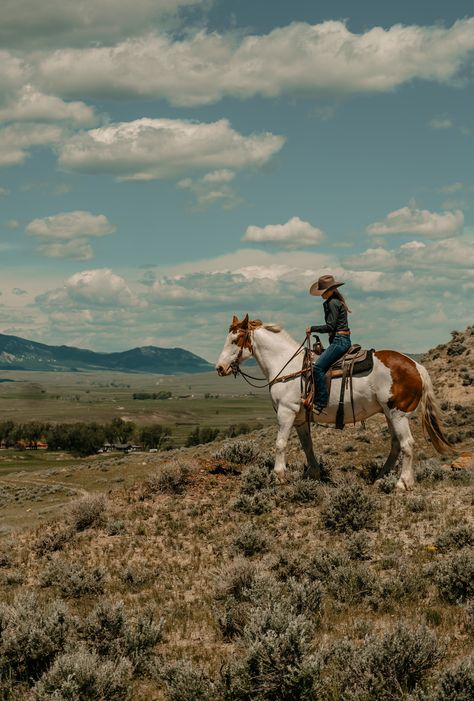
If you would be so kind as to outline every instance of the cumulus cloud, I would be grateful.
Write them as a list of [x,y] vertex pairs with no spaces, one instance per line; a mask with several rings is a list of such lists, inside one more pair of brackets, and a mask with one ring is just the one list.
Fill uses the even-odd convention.
[[222,169],[205,174],[203,177],[195,179],[189,178],[184,178],[177,183],[177,187],[193,192],[198,208],[205,208],[214,204],[219,204],[225,209],[231,209],[241,201],[230,184],[235,179],[235,173],[227,169]]
[[62,95],[165,98],[177,105],[187,106],[214,102],[228,95],[245,98],[257,95],[273,97],[286,93],[317,95],[367,93],[388,91],[415,79],[444,82],[455,81],[474,50],[474,18],[458,20],[450,27],[434,27],[394,25],[388,29],[374,27],[361,34],[351,32],[344,22],[328,21],[315,25],[299,22],[275,29],[268,34],[247,36],[239,41],[232,35],[200,32],[177,42],[168,36],[150,34],[141,38],[123,41],[113,46],[60,50],[45,56],[39,66],[38,79],[47,89]]
[[317,245],[324,239],[324,235],[321,230],[295,216],[284,224],[271,224],[264,227],[252,226],[248,227],[245,234],[242,238],[243,241],[247,241],[263,243],[272,243],[289,248],[298,248]]
[[182,120],[142,118],[131,122],[123,122],[84,132],[72,137],[60,146],[59,164],[66,169],[87,173],[99,173],[112,175],[121,180],[144,180],[176,178],[197,170],[222,169],[237,169],[262,166],[283,146],[284,138],[268,133],[244,136],[233,130],[226,119],[211,123],[200,123]]
[[474,238],[467,236],[455,238],[450,238],[427,242],[422,242],[414,240],[401,245],[398,249],[388,251],[381,248],[373,249],[369,248],[363,253],[343,259],[344,265],[357,269],[406,269],[408,264],[413,270],[432,270],[434,275],[440,270],[445,274],[445,266],[451,266],[451,274],[464,274],[464,269],[474,266]]
[[449,129],[453,128],[454,124],[452,120],[448,117],[439,117],[431,119],[428,126],[436,130],[442,130]]
[[210,0],[80,0],[40,0],[2,0],[0,30],[0,43],[5,46],[10,45],[16,48],[24,44],[29,47],[54,46],[84,44],[90,45],[94,42],[109,42],[144,31],[150,31],[152,25],[166,27],[164,20],[176,14],[179,9],[187,6],[200,5],[209,6]]
[[99,307],[114,309],[120,307],[131,307],[140,306],[140,301],[127,284],[124,278],[107,268],[80,271],[68,278],[62,288],[56,288],[42,295],[38,296],[36,300],[43,309],[56,310],[71,306],[80,309]]
[[39,244],[37,250],[43,255],[56,258],[68,258],[78,260],[90,260],[93,256],[93,250],[88,239],[105,236],[113,233],[116,229],[109,221],[105,215],[95,215],[89,212],[79,210],[36,219],[30,222],[25,229],[27,233],[38,238]]
[[347,266],[366,267],[370,268],[374,267],[383,269],[393,267],[396,262],[396,258],[393,252],[380,247],[376,248],[369,248],[364,252],[356,256],[348,257],[343,261]]
[[53,145],[58,143],[64,134],[62,128],[55,125],[35,124],[26,123],[24,124],[13,124],[0,129],[0,166],[6,166],[19,165],[25,162],[29,155],[29,151],[32,147]]
[[417,209],[411,205],[389,213],[383,221],[373,223],[367,228],[367,232],[371,235],[410,234],[422,235],[432,238],[437,238],[451,236],[462,233],[464,225],[464,216],[461,210],[445,211],[440,213]]
[[47,95],[40,92],[32,85],[28,84],[21,88],[16,94],[12,95],[11,99],[0,108],[0,120],[7,121],[69,121],[78,126],[92,126],[96,121],[94,110],[81,101],[64,102],[61,98],[51,95]]
[[61,213],[43,218],[35,219],[27,225],[26,229],[27,233],[44,238],[67,240],[85,236],[90,237],[100,237],[113,233],[116,229],[109,221],[105,215],[95,215],[89,212],[80,210],[71,212]]

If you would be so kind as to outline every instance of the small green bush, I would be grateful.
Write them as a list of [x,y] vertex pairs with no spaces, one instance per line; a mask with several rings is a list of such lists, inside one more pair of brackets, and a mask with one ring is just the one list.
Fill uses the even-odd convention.
[[274,489],[274,478],[267,465],[263,463],[250,466],[242,475],[240,482],[240,493],[249,496],[253,496],[260,492],[265,492]]
[[298,477],[285,487],[282,497],[289,502],[301,504],[319,504],[321,500],[321,487],[319,483],[313,480],[304,479],[303,477]]
[[443,481],[446,477],[448,475],[437,458],[430,458],[419,463],[419,464],[415,466],[415,477],[417,482],[436,482]]
[[20,591],[11,605],[0,603],[0,679],[5,678],[27,681],[37,679],[50,665],[56,656],[64,650],[72,625],[72,619],[66,606],[63,602],[56,600],[42,606],[37,595],[27,591]]
[[449,602],[454,603],[467,600],[474,597],[474,548],[465,548],[443,559],[434,571],[435,578],[441,598]]
[[260,452],[256,442],[252,440],[238,440],[238,441],[226,443],[218,450],[213,453],[213,458],[218,461],[230,462],[235,464],[246,465],[253,462],[258,459]]
[[186,660],[181,660],[172,665],[168,665],[160,675],[165,683],[166,689],[166,696],[169,701],[217,701],[218,693],[216,686],[205,673],[195,668],[192,663]]
[[471,701],[474,697],[474,654],[459,660],[455,665],[444,671],[439,680],[434,699],[434,701]]
[[239,495],[232,505],[234,509],[243,513],[254,515],[259,515],[270,512],[274,508],[273,490],[266,489],[251,495],[244,493]]
[[101,526],[105,521],[106,498],[102,495],[88,495],[72,503],[69,509],[69,521],[72,527],[77,531],[82,531],[93,526]]
[[85,595],[95,595],[103,592],[103,579],[105,575],[105,571],[100,567],[88,569],[77,563],[58,558],[51,561],[40,577],[40,585],[44,587],[52,586],[57,587],[62,594],[66,597],[79,598]]
[[166,464],[157,472],[148,476],[145,483],[146,489],[149,494],[154,494],[158,492],[177,495],[184,493],[189,483],[189,478],[190,470],[188,465],[175,460]]
[[257,524],[249,522],[240,526],[237,530],[232,543],[233,550],[247,557],[262,553],[268,550],[268,539]]
[[347,541],[347,554],[351,560],[370,560],[371,558],[370,554],[371,544],[368,534],[364,531],[359,531],[352,534]]
[[377,517],[376,501],[367,489],[355,483],[343,485],[333,490],[328,496],[321,515],[324,526],[328,529],[343,532],[357,531],[363,529],[370,529],[375,528]]
[[462,524],[462,525],[451,527],[439,535],[435,542],[436,547],[440,550],[460,549],[466,546],[474,546],[474,528],[468,524]]
[[49,553],[59,551],[63,549],[65,545],[73,539],[77,528],[67,524],[58,523],[45,528],[32,543],[33,550],[39,555],[42,556]]
[[30,697],[31,701],[127,701],[132,698],[131,681],[131,666],[129,661],[121,658],[113,662],[108,660],[104,661],[95,654],[83,649],[63,655],[57,658],[52,666],[34,687]]

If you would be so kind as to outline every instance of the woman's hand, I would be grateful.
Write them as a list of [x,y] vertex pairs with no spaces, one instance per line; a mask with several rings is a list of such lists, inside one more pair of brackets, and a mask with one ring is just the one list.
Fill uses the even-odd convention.
[[310,335],[311,333],[311,327],[307,327],[306,330],[306,335]]

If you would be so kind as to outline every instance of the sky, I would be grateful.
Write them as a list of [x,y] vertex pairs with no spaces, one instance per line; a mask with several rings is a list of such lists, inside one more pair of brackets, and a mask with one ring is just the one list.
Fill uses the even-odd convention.
[[421,352],[449,339],[449,332],[474,323],[474,197],[473,150],[474,14],[471,3],[464,0],[390,3],[345,0],[67,0],[2,0],[0,11],[0,332],[43,342],[112,351],[147,345],[186,348],[214,363],[220,352],[233,314],[280,324],[300,342],[307,326],[324,322],[321,299],[309,296],[309,287],[319,276],[330,273],[345,283],[353,341],[369,347]]

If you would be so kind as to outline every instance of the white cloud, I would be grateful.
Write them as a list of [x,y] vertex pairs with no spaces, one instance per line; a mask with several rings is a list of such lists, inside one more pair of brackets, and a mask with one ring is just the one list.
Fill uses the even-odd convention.
[[2,187],[0,187],[0,197],[6,197],[10,194],[10,190],[6,188]]
[[463,232],[464,216],[461,210],[447,211],[439,213],[422,210],[409,206],[389,213],[383,221],[373,223],[367,228],[367,232],[371,235],[406,234],[422,235],[433,238],[437,238],[455,235]]
[[26,226],[26,231],[29,235],[37,237],[38,243],[37,251],[46,257],[61,258],[67,258],[77,260],[90,260],[93,256],[93,250],[88,239],[105,236],[113,233],[116,229],[109,221],[105,215],[94,215],[88,211],[78,211],[68,212],[33,220]]
[[323,241],[324,235],[321,230],[295,216],[284,224],[271,224],[264,227],[252,226],[248,227],[241,241],[247,241],[263,243],[274,243],[289,248],[299,248],[317,245]]
[[196,5],[210,5],[208,0],[79,0],[18,0],[3,0],[0,12],[0,44],[16,47],[23,44],[29,46],[54,46],[84,44],[89,45],[95,42],[108,42],[143,31],[149,31],[153,25],[165,26],[163,21],[176,14],[181,7]]
[[212,123],[199,123],[181,120],[143,118],[135,121],[118,123],[81,133],[67,140],[61,145],[59,163],[64,168],[81,172],[110,174],[121,180],[146,180],[176,178],[197,170],[230,168],[237,169],[262,166],[283,146],[284,138],[268,133],[244,136],[233,130],[228,121],[223,119]]
[[198,179],[184,178],[177,183],[177,187],[191,191],[195,197],[198,208],[205,208],[214,204],[219,204],[225,209],[229,209],[235,206],[241,201],[235,192],[233,188],[229,185],[235,177],[235,173],[227,169],[220,170],[211,172]]
[[422,242],[415,240],[401,244],[400,249],[405,250],[417,250],[422,249],[426,247],[426,244]]
[[450,118],[446,117],[437,117],[430,120],[429,125],[432,129],[441,130],[450,129],[454,127],[454,123]]
[[461,191],[465,189],[465,187],[464,183],[460,182],[456,182],[439,188],[439,191],[444,194],[453,194],[457,192]]
[[386,92],[415,79],[445,82],[457,81],[460,70],[469,60],[474,50],[474,18],[458,20],[450,27],[435,26],[431,27],[394,25],[388,29],[376,26],[360,34],[352,33],[342,21],[328,21],[315,25],[299,22],[275,29],[266,35],[247,36],[238,42],[235,36],[201,32],[178,42],[168,37],[150,34],[139,39],[126,40],[113,46],[60,50],[45,56],[39,67],[38,80],[45,90],[68,96],[74,95],[165,98],[175,104],[186,106],[215,102],[228,95],[244,98],[258,95],[273,97],[286,93],[320,95]]
[[79,210],[71,212],[61,213],[43,218],[35,219],[28,224],[26,228],[27,233],[46,239],[70,240],[79,237],[101,237],[113,233],[116,229],[109,221],[105,215],[95,215],[89,212]]
[[380,247],[376,248],[368,248],[365,252],[355,256],[349,257],[344,260],[344,263],[349,266],[362,267],[391,268],[396,262],[396,258],[393,252]]
[[10,125],[0,129],[0,166],[9,166],[22,164],[28,157],[30,148],[37,146],[43,146],[56,144],[60,141],[63,135],[63,129],[55,125],[33,124],[26,123]]
[[53,95],[45,95],[28,83],[0,109],[0,120],[9,121],[71,121],[74,125],[91,126],[96,122],[95,111],[84,103],[79,101],[65,102],[60,98]]
[[37,301],[43,309],[53,310],[71,306],[80,309],[99,307],[111,308],[143,306],[127,284],[124,278],[114,273],[108,268],[79,271],[68,278],[62,288],[57,288],[37,297]]

